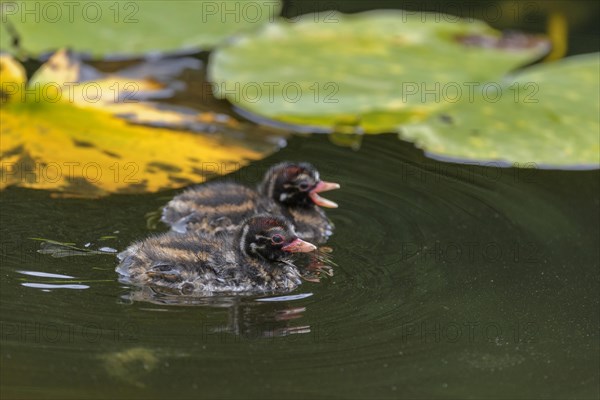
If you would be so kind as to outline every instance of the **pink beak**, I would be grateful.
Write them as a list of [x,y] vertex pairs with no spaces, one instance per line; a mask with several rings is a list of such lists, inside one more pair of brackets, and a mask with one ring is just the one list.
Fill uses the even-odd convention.
[[309,193],[310,197],[315,204],[322,207],[333,208],[337,208],[338,204],[334,202],[324,198],[318,195],[318,193],[332,190],[341,188],[339,184],[330,182],[320,181]]
[[295,253],[296,252],[310,252],[316,250],[316,246],[310,243],[297,238],[287,245],[282,247],[283,251]]

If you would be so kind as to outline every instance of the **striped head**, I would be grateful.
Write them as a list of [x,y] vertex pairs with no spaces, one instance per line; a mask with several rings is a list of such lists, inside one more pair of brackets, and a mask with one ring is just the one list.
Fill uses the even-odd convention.
[[266,174],[260,188],[261,194],[266,196],[287,207],[310,207],[314,205],[331,208],[336,208],[337,204],[329,200],[322,198],[318,193],[340,188],[339,184],[322,181],[318,172],[315,167],[308,163],[302,162],[298,163],[290,162],[284,162],[276,165],[269,169]]
[[243,224],[240,233],[240,250],[245,254],[251,257],[263,258],[268,260],[275,261],[286,258],[290,253],[299,252],[309,252],[315,250],[315,246],[298,238],[291,225],[282,218],[265,214],[248,218]]

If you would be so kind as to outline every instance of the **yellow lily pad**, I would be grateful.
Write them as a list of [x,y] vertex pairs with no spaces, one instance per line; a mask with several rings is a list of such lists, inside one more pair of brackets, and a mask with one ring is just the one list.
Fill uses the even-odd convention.
[[[35,95],[36,89],[24,86],[24,77],[15,60],[2,56],[2,88],[16,86],[32,91],[26,97],[17,92],[10,97],[5,94],[0,114],[2,122],[0,129],[0,189],[13,185],[31,188],[52,190],[70,196],[99,196],[117,192],[152,192],[201,182],[213,176],[232,172],[254,160],[259,159],[274,149],[273,145],[249,147],[241,140],[218,135],[201,134],[171,129],[149,127],[138,124],[132,125],[123,119],[115,117],[112,113],[125,111],[136,115],[138,120],[152,117],[155,122],[168,115],[167,121],[185,125],[186,118],[202,120],[203,114],[185,115],[178,119],[175,112],[162,112],[148,103],[115,104],[90,108],[78,101],[63,101],[51,102]],[[58,68],[57,76],[73,76]],[[47,76],[34,82],[47,82],[53,79]],[[57,87],[63,87],[64,82],[56,79]]]
[[74,195],[87,196],[96,196],[114,192],[152,192],[204,181],[208,177],[233,172],[251,161],[262,157],[262,153],[245,148],[240,144],[213,137],[129,124],[104,112],[80,109],[68,104],[8,104],[0,110],[2,139],[0,147],[0,188],[13,185],[39,189],[50,189]]

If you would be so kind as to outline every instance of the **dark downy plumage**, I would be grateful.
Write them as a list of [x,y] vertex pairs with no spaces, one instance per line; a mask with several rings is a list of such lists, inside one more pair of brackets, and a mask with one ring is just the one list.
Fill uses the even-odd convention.
[[244,186],[230,182],[216,182],[202,185],[191,188],[178,195],[164,207],[161,220],[171,226],[172,230],[181,233],[189,231],[198,231],[209,234],[216,234],[223,231],[233,231],[239,228],[239,224],[246,219],[259,213],[264,206],[257,192]]
[[266,215],[259,215],[246,220],[234,234],[224,234],[208,235],[198,231],[181,234],[167,233],[155,236],[133,244],[118,256],[121,261],[116,270],[121,276],[122,281],[138,285],[163,287],[178,293],[189,295],[209,295],[215,293],[259,293],[278,291],[288,291],[296,288],[301,281],[299,271],[291,261],[291,253],[313,251],[315,246],[298,238],[289,224],[283,218]]
[[333,224],[329,221],[321,207],[336,208],[337,204],[321,197],[318,193],[339,188],[338,184],[321,181],[318,171],[310,164],[286,162],[275,165],[269,169],[259,187],[258,192],[236,183],[211,183],[188,189],[169,202],[163,210],[162,221],[171,226],[174,231],[183,232],[194,230],[210,234],[216,234],[222,231],[236,230],[244,219],[261,212],[266,212],[284,217],[293,224],[299,237],[306,240],[322,243],[330,236],[333,230]]

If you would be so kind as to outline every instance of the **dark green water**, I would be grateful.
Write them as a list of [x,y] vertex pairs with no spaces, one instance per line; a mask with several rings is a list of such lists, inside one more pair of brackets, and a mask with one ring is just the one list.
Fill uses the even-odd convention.
[[[170,305],[117,283],[114,257],[105,255],[54,258],[36,252],[41,244],[27,238],[40,237],[119,249],[148,234],[145,214],[164,204],[175,192],[130,196],[113,196],[98,200],[54,199],[48,192],[11,188],[1,193],[2,244],[0,325],[2,398],[308,398],[599,398],[599,375],[599,171],[518,170],[445,164],[429,160],[408,144],[386,135],[365,138],[359,151],[335,146],[325,136],[295,137],[285,149],[263,161],[235,173],[231,178],[254,185],[268,165],[286,159],[311,161],[318,166],[324,179],[341,182],[342,189],[327,196],[341,205],[329,213],[337,228],[330,242],[336,264],[334,276],[319,283],[306,282],[292,294],[305,296],[266,302],[253,299],[219,299],[192,305]],[[71,288],[33,288],[31,283],[62,284],[71,280]],[[23,271],[69,275],[76,279],[31,276]],[[116,231],[116,239],[97,240]]]
[[[253,185],[270,164],[286,159],[311,161],[318,166],[324,179],[342,183],[342,190],[326,195],[341,205],[328,213],[338,228],[330,241],[335,263],[334,276],[319,283],[305,282],[289,299],[229,298],[203,299],[184,305],[121,285],[117,280],[114,256],[101,255],[54,258],[37,252],[41,244],[28,238],[39,237],[119,249],[149,234],[145,215],[166,203],[177,191],[146,195],[120,195],[96,200],[54,199],[49,192],[10,188],[0,193],[0,398],[116,399],[149,398],[434,398],[597,399],[600,395],[599,297],[600,287],[600,171],[522,170],[440,163],[423,157],[419,151],[391,136],[366,137],[359,151],[335,146],[325,136],[295,137],[284,150],[229,177]],[[569,54],[597,51],[597,6],[591,2],[504,1],[510,12],[487,21],[497,28],[544,32],[549,11],[561,11],[570,23]],[[284,16],[334,8],[351,12],[378,7],[428,10],[484,18],[498,3],[448,2],[378,1],[323,2],[308,0],[285,3]],[[229,113],[230,105],[188,93],[172,103]],[[72,277],[40,277],[40,272]]]

